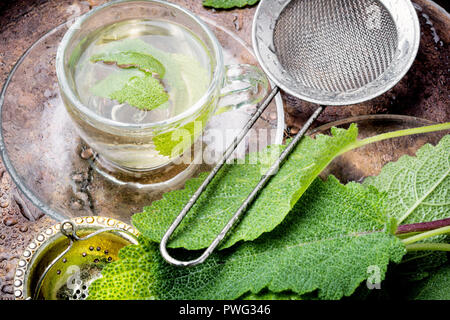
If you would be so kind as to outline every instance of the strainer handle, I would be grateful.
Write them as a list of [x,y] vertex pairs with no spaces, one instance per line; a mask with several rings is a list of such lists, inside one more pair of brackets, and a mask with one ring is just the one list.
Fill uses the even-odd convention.
[[278,170],[280,166],[293,150],[309,128],[322,112],[324,107],[320,106],[290,143],[271,167],[262,178],[253,191],[249,195],[218,235],[200,257],[196,259],[188,261],[181,261],[174,258],[167,252],[167,245],[168,241],[175,230],[218,172],[226,162],[236,148],[279,91],[279,88],[275,87],[266,99],[255,112],[240,134],[236,137],[231,146],[227,149],[219,162],[199,188],[194,194],[166,232],[161,241],[160,246],[160,251],[163,258],[169,263],[173,265],[186,267],[201,264],[209,257],[226,235],[237,222],[242,215],[270,179]]

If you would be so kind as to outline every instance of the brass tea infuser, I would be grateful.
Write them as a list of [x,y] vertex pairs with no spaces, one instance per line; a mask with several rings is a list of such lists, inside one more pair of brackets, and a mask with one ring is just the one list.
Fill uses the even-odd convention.
[[[413,6],[409,0],[262,0],[256,12],[253,24],[253,46],[259,62],[268,76],[276,85],[265,101],[261,103],[247,124],[223,155],[217,165],[188,202],[162,238],[160,252],[166,261],[176,266],[192,266],[204,262],[224,238],[270,179],[274,175],[327,105],[340,106],[357,104],[374,98],[384,93],[400,81],[410,68],[416,56],[420,40],[420,27],[417,15]],[[215,239],[199,258],[189,261],[181,261],[170,256],[167,250],[167,243],[175,230],[260,116],[280,89],[299,99],[318,104],[318,108],[268,171],[262,176],[261,180]]]
[[93,216],[94,217],[81,217],[55,224],[37,235],[28,245],[18,263],[16,270],[14,282],[14,295],[17,300],[30,299],[59,300],[83,300],[87,298],[89,284],[99,277],[104,266],[118,259],[118,252],[124,246],[138,243],[137,238],[139,234],[135,228],[115,219],[110,218]]

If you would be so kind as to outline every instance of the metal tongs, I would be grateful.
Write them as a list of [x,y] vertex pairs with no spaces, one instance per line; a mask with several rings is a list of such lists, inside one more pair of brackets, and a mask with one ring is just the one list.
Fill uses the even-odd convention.
[[[416,11],[409,0],[352,0],[342,1],[320,0],[262,0],[256,12],[253,24],[253,47],[261,66],[269,77],[276,85],[266,99],[256,110],[247,124],[223,155],[221,159],[172,224],[163,237],[160,246],[160,251],[164,259],[171,264],[178,266],[192,266],[202,263],[207,259],[236,223],[254,199],[280,167],[327,105],[342,106],[360,103],[381,95],[400,81],[415,60],[420,40],[420,27]],[[297,98],[320,105],[317,109],[267,172],[262,176],[261,180],[215,239],[199,258],[189,261],[180,261],[171,257],[167,251],[167,243],[173,233],[236,148],[265,110],[274,97],[279,93],[279,88]]]
[[325,108],[319,107],[271,167],[262,177],[260,181],[232,217],[222,230],[200,257],[196,259],[188,261],[181,261],[174,258],[167,252],[167,243],[173,233],[210,183],[232,154],[234,151],[266,109],[275,96],[279,93],[279,88],[275,87],[263,103],[259,106],[243,129],[224,153],[218,163],[211,172],[206,179],[194,194],[180,213],[166,232],[161,241],[160,246],[160,250],[161,254],[166,261],[174,265],[187,267],[203,263],[211,254],[232,228],[239,220],[242,215],[275,173],[294,149],[309,128]]

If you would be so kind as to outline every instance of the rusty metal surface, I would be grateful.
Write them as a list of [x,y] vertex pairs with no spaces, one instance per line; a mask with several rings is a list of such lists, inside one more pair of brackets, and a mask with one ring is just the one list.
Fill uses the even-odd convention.
[[[386,94],[368,103],[342,108],[330,107],[319,120],[322,123],[357,115],[383,113],[410,115],[441,122],[450,120],[448,73],[449,65],[449,47],[450,35],[449,28],[450,22],[448,16],[438,11],[426,0],[414,0],[421,8],[419,14],[422,30],[422,39],[417,60],[408,75],[394,88]],[[11,68],[29,46],[48,31],[71,18],[81,15],[94,6],[101,4],[105,0],[16,0],[0,4],[0,86],[2,86]],[[20,195],[0,161],[0,299],[13,299],[13,286],[12,281],[16,263],[24,248],[37,232],[55,222],[44,216]],[[233,10],[219,11],[203,8],[200,0],[172,0],[189,9],[206,17],[235,32],[250,45],[252,18],[256,7]],[[285,96],[288,133],[295,133],[313,110],[314,106]]]

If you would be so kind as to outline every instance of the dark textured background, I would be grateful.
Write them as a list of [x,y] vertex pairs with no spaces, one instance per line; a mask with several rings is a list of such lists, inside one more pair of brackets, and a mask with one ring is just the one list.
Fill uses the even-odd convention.
[[[357,115],[385,113],[411,115],[439,122],[450,121],[450,95],[448,81],[449,60],[450,22],[448,16],[432,7],[427,0],[413,0],[424,9],[419,14],[422,30],[421,46],[416,61],[407,76],[396,86],[386,94],[369,102],[350,107],[329,107],[320,118],[318,124]],[[83,14],[91,8],[104,2],[104,0],[2,0],[0,4],[0,88],[14,64],[28,47],[49,30],[69,19]],[[0,299],[13,299],[13,278],[16,264],[24,248],[38,231],[54,222],[35,209],[27,207],[0,161]],[[209,18],[234,31],[249,44],[251,43],[251,25],[255,7],[235,10],[219,11],[203,8],[200,0],[173,0],[173,1]],[[287,134],[295,133],[312,111],[314,106],[285,96]],[[424,14],[429,15],[441,42],[434,43],[432,27],[428,24]],[[449,0],[437,0],[444,6]]]

